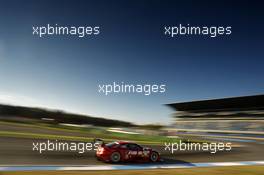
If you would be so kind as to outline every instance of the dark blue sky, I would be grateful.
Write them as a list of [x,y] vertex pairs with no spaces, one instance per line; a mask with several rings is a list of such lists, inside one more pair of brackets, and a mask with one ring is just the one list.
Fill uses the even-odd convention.
[[[169,115],[172,111],[162,104],[173,102],[227,97],[234,96],[260,94],[264,92],[263,70],[264,60],[263,34],[264,22],[263,2],[257,1],[174,1],[164,0],[160,1],[150,0],[127,1],[107,0],[102,1],[76,0],[38,1],[0,0],[0,102],[14,104],[62,109],[67,111],[126,120],[138,123],[148,123],[155,122],[168,123],[171,119]],[[124,94],[105,96],[96,92],[98,84],[106,84],[114,81],[132,83],[154,83],[167,85],[166,94],[147,96],[136,94]],[[49,24],[85,26],[96,25],[101,27],[99,36],[82,38],[62,36],[56,36],[41,38],[32,35],[32,26]],[[189,36],[170,38],[163,35],[164,26],[181,24],[197,26],[232,26],[232,35],[215,38],[204,36]]]

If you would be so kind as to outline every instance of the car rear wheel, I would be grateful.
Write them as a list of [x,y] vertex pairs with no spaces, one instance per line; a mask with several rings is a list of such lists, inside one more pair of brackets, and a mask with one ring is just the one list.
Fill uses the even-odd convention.
[[121,157],[120,153],[118,152],[114,152],[112,153],[110,159],[111,157],[111,162],[116,163],[120,161]]
[[150,160],[153,162],[157,162],[158,160],[159,155],[158,154],[157,152],[152,152],[150,156]]

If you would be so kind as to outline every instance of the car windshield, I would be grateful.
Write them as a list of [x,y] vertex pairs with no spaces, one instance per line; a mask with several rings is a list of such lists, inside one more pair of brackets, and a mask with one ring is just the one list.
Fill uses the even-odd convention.
[[137,150],[142,149],[142,147],[136,144],[129,144],[128,147],[130,150]]
[[105,145],[105,146],[110,148],[118,144],[116,142],[112,142]]

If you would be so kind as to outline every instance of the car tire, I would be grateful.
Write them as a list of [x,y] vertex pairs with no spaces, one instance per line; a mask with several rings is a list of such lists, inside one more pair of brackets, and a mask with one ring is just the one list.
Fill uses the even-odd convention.
[[111,162],[116,163],[120,162],[121,158],[121,156],[119,152],[113,152],[110,157]]
[[150,161],[153,162],[157,162],[159,157],[159,154],[158,153],[154,151],[154,152],[151,153],[150,157]]

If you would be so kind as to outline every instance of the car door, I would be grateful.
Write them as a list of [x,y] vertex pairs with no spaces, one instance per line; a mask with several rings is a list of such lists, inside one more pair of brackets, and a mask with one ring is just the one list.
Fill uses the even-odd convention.
[[135,160],[136,161],[141,159],[142,157],[142,149],[139,145],[135,144],[128,144],[129,154],[129,156],[131,160]]

